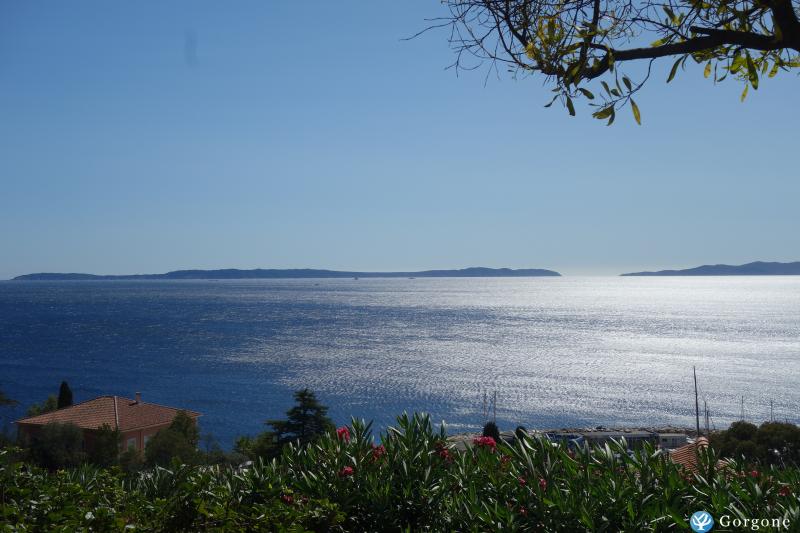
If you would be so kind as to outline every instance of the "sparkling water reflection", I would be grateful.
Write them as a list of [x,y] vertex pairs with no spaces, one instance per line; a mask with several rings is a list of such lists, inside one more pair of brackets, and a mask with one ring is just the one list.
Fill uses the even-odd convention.
[[318,393],[341,423],[353,415],[373,420],[381,428],[402,410],[426,410],[456,431],[481,424],[483,392],[498,391],[497,417],[501,427],[672,423],[690,425],[693,419],[691,367],[697,365],[702,398],[707,398],[714,422],[721,426],[738,417],[742,395],[747,418],[761,421],[769,415],[769,399],[774,400],[776,417],[796,420],[800,395],[800,277],[650,278],[564,278],[510,279],[419,279],[79,282],[0,282],[0,387],[25,404],[45,398],[66,378],[80,400],[103,394],[129,395],[141,390],[144,399],[203,411],[202,426],[229,446],[236,434],[259,432],[263,420],[278,416],[289,407],[291,390],[307,385]]

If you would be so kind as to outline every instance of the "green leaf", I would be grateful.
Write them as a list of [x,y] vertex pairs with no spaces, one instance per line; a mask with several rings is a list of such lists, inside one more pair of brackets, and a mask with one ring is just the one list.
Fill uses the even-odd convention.
[[581,67],[581,62],[577,62],[571,66],[568,70],[565,79],[576,84],[579,79],[579,75]]
[[759,83],[758,73],[754,63],[749,53],[746,56],[748,72],[748,76],[750,83],[754,89],[758,89],[758,81]]
[[740,55],[735,56],[731,64],[730,69],[731,72],[736,73],[745,65],[745,59]]
[[572,101],[570,97],[568,95],[566,98],[566,105],[571,116],[575,116],[575,109]]
[[630,80],[627,76],[623,76],[623,82],[628,90],[629,91],[633,90],[632,89],[632,84]]
[[678,58],[680,59],[676,60],[672,67],[669,75],[667,81],[667,83],[671,82],[674,78],[677,72],[678,67],[685,58]]
[[704,76],[705,78],[709,78],[710,75],[712,70],[712,63],[710,60],[706,65],[704,71]]
[[641,125],[641,116],[640,111],[637,105],[633,99],[631,97],[630,102],[632,111],[637,124]]
[[591,100],[595,98],[594,94],[588,90],[584,88],[579,88],[579,91],[585,96],[589,99]]
[[772,78],[776,76],[779,70],[779,62],[774,62],[773,66],[768,75],[769,78]]
[[593,117],[600,119],[605,119],[611,116],[614,110],[613,106],[610,105],[597,111],[593,113]]
[[749,85],[745,85],[745,87],[740,97],[740,102],[744,102],[747,96],[749,88]]

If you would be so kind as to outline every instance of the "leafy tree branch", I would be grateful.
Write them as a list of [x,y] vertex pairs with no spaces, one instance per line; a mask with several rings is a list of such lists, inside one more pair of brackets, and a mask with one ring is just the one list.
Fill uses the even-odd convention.
[[[632,97],[648,80],[652,61],[666,57],[675,57],[667,82],[671,81],[689,59],[704,65],[704,76],[718,82],[730,76],[744,84],[743,100],[749,88],[757,89],[760,79],[800,67],[800,23],[797,12],[800,0],[444,0],[450,15],[434,21],[428,29],[446,27],[450,29],[449,42],[456,54],[454,69],[474,69],[487,60],[496,73],[502,65],[514,75],[542,75],[555,94],[549,105],[559,100],[571,115],[575,114],[574,99],[585,98],[593,109],[593,117],[613,123],[617,108],[629,105],[637,122],[642,121],[639,109]],[[649,61],[646,75],[635,81],[624,72],[625,64]],[[598,80],[602,89],[596,95],[587,85]]]

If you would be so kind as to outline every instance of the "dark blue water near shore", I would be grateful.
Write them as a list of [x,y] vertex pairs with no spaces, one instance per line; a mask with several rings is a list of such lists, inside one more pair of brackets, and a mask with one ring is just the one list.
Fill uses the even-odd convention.
[[144,400],[201,411],[203,428],[229,447],[236,435],[260,432],[265,419],[279,417],[291,404],[291,391],[306,385],[315,390],[340,424],[356,414],[384,427],[402,410],[426,410],[456,431],[480,425],[482,392],[499,391],[498,420],[502,426],[546,427],[589,424],[692,423],[691,366],[697,364],[703,396],[708,399],[719,425],[738,416],[740,395],[756,420],[773,398],[779,418],[795,418],[800,397],[800,280],[794,279],[533,279],[179,281],[47,282],[0,282],[0,388],[23,404],[13,412],[0,413],[6,419],[23,414],[23,407],[56,392],[61,379],[70,382],[78,402],[108,393],[131,397],[140,390]]
[[[250,353],[255,338],[262,342],[278,338],[285,331],[313,328],[321,322],[335,323],[341,315],[336,304],[260,304],[257,292],[264,290],[272,292],[288,289],[255,283],[173,282],[36,282],[3,284],[0,303],[0,386],[25,406],[55,392],[61,380],[69,381],[78,401],[109,393],[130,397],[140,390],[145,401],[189,408],[203,413],[202,427],[228,446],[236,435],[261,431],[263,419],[279,417],[291,404],[293,386],[279,382],[291,361],[277,354],[256,364],[230,359],[231,354]],[[345,421],[351,403],[346,400],[348,385],[344,379],[340,394],[319,393],[335,417]],[[292,291],[304,289],[290,286]]]

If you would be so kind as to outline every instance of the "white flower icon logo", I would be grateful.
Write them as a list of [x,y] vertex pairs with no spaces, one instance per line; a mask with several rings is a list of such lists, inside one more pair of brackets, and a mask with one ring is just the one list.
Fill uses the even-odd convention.
[[713,528],[714,522],[713,517],[708,512],[702,511],[697,511],[691,516],[690,523],[692,529],[697,533],[705,533],[709,531]]

